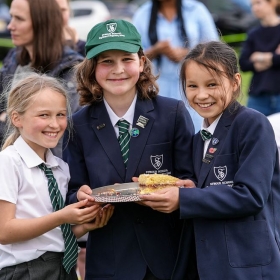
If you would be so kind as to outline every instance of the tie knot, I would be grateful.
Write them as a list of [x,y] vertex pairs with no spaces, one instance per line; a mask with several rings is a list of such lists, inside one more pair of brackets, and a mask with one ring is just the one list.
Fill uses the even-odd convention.
[[202,129],[201,131],[200,129],[200,134],[203,140],[204,141],[209,140],[212,136],[212,135],[209,131]]
[[125,120],[119,120],[117,123],[117,124],[119,128],[119,132],[120,134],[127,133],[129,129],[130,123]]
[[49,179],[51,175],[52,177],[53,175],[51,168],[48,168],[45,163],[41,163],[41,164],[37,166],[44,172],[46,177]]
[[46,172],[47,168],[47,167],[44,163],[40,163],[42,164],[38,165],[39,168],[45,172]]

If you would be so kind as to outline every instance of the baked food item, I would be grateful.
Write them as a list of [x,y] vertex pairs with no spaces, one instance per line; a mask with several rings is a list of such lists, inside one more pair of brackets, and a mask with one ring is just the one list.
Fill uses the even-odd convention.
[[154,192],[157,190],[162,189],[168,187],[177,187],[176,182],[181,179],[168,175],[162,174],[141,174],[138,179],[140,190],[140,194],[146,194]]

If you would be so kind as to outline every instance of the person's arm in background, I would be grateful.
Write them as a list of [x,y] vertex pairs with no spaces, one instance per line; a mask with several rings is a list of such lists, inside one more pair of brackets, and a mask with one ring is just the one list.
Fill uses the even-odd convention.
[[168,40],[160,41],[153,45],[151,45],[151,44],[148,33],[149,33],[149,26],[151,11],[152,6],[152,2],[148,1],[139,8],[136,12],[133,17],[132,22],[134,24],[141,36],[141,38],[143,49],[148,58],[151,60],[153,59],[164,52],[169,52],[167,51],[171,48],[170,44]]
[[243,43],[242,45],[241,52],[239,59],[240,69],[244,72],[251,71],[255,71],[254,63],[253,62],[250,58],[253,53],[254,53],[253,44],[252,37],[251,39],[250,33],[248,33],[247,38]]
[[[219,37],[215,23],[211,14],[204,4],[199,2],[196,2],[195,6],[189,8],[187,2],[182,1],[182,15],[184,19],[185,29],[188,35],[190,35],[188,44],[191,48],[200,43],[213,40],[218,41]],[[185,47],[171,47],[171,48],[166,56],[171,60],[175,62],[180,62],[188,53],[189,49]],[[198,32],[197,36],[191,36],[191,34],[195,31],[190,30],[195,26]]]
[[211,14],[207,8],[203,3],[198,2],[198,4],[195,10],[195,13],[200,32],[198,42],[195,42],[191,45],[195,45],[202,42],[211,41],[219,41],[220,37],[216,26],[213,18]]

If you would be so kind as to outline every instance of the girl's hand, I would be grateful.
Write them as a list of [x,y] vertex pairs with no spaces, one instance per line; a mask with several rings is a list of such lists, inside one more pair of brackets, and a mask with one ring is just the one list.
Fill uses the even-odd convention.
[[194,188],[196,187],[194,182],[188,179],[184,179],[186,180],[180,180],[176,182],[176,185],[180,187],[190,188]]
[[84,224],[83,225],[86,232],[100,228],[104,227],[112,216],[114,211],[114,206],[109,204],[107,204],[102,208],[101,208],[96,217],[92,222]]
[[[140,195],[138,196],[142,199],[141,204],[148,206],[155,210],[165,213],[170,213],[178,209],[179,207],[179,187],[168,187],[170,188],[165,188],[153,193],[145,195]],[[183,180],[181,181],[185,181],[187,180]]]
[[88,232],[102,227],[106,225],[107,225],[108,221],[111,217],[113,214],[114,210],[114,206],[107,204],[101,209],[99,211],[96,216],[94,220],[90,221],[90,222],[79,225],[76,225],[72,226],[72,230],[76,237],[77,238],[79,238],[86,234]]
[[91,206],[87,206],[88,202],[88,200],[86,199],[67,206],[60,210],[62,216],[62,220],[61,224],[63,223],[76,224],[80,224],[87,223],[93,220],[101,209],[101,207],[99,204],[95,204]]
[[95,204],[94,202],[94,200],[95,202],[94,197],[91,196],[92,192],[92,190],[88,185],[84,185],[80,187],[77,193],[77,197],[78,201],[81,201],[87,199],[88,201],[88,205],[87,203],[86,207],[91,206]]
[[138,182],[138,180],[139,182],[138,177],[132,177],[132,181],[134,182]]

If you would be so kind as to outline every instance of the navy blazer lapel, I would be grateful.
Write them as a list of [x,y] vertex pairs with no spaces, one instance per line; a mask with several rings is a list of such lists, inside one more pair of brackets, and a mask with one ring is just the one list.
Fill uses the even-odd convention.
[[102,101],[96,105],[93,110],[91,115],[92,119],[92,127],[104,150],[123,181],[125,180],[125,176],[126,170],[123,161],[118,140],[105,106],[103,101]]
[[235,118],[237,109],[236,106],[240,106],[239,103],[235,102],[225,110],[218,123],[205,154],[205,161],[204,163],[202,158],[202,165],[199,174],[197,187],[201,188],[215,161],[215,157],[217,157],[221,151],[225,141],[227,133],[231,124]]
[[[139,135],[136,137],[131,137],[130,142],[129,156],[128,161],[128,165],[126,175],[126,181],[131,181],[132,177],[134,176],[138,166],[141,158],[149,136],[154,122],[154,118],[150,114],[149,112],[154,110],[154,108],[152,100],[142,100],[138,98],[136,103],[133,123],[132,128],[139,128]],[[137,121],[140,116],[142,116],[148,119],[147,125],[143,128],[140,126],[136,125]]]

